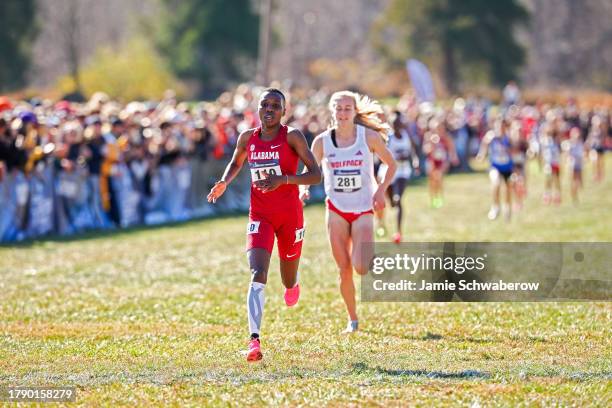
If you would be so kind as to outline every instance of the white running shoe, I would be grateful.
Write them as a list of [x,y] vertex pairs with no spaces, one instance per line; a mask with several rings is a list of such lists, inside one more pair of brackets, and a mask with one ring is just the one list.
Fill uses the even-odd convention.
[[353,333],[357,331],[358,331],[358,321],[356,320],[352,320],[348,322],[347,326],[343,332],[342,333],[346,334]]
[[491,220],[495,220],[498,216],[500,211],[498,206],[492,206],[489,212],[488,213],[488,219]]

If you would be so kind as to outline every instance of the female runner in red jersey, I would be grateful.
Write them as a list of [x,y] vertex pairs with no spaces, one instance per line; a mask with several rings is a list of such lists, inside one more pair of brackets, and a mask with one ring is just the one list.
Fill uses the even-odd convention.
[[[304,235],[303,212],[302,204],[299,198],[297,185],[304,184],[311,185],[321,183],[321,172],[304,136],[300,131],[281,124],[281,119],[285,112],[285,98],[282,92],[276,89],[268,88],[262,94],[259,101],[258,115],[262,124],[260,128],[250,129],[240,134],[233,156],[222,177],[213,187],[207,197],[209,202],[215,202],[224,192],[227,186],[238,174],[245,160],[248,161],[252,178],[250,211],[247,232],[247,255],[252,278],[247,297],[248,324],[251,335],[247,355],[247,361],[261,360],[260,330],[264,305],[264,292],[275,234],[278,241],[278,249],[280,260],[280,270],[283,283],[286,288],[285,299],[287,306],[295,306],[299,297],[299,286],[297,280],[299,262]],[[296,175],[299,159],[305,164],[307,171],[301,174]]]
[[450,162],[454,165],[458,165],[459,161],[453,141],[448,135],[443,122],[437,118],[433,118],[429,120],[429,129],[425,134],[423,147],[423,151],[426,155],[427,159],[427,171],[429,182],[429,191],[432,208],[439,208],[443,206],[443,178],[450,166]]

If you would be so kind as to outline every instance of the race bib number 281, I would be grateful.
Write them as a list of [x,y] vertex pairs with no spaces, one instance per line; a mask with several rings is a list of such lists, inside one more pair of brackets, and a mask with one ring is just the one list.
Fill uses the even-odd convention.
[[361,189],[362,185],[362,181],[361,174],[360,170],[335,170],[333,176],[333,180],[334,190],[338,192],[353,192]]

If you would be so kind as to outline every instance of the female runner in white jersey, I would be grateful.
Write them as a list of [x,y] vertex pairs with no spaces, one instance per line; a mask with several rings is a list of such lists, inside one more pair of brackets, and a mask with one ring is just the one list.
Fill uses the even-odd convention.
[[[378,103],[358,94],[347,91],[333,93],[330,99],[329,106],[332,116],[332,127],[315,138],[311,148],[316,160],[323,168],[326,196],[326,220],[331,250],[339,270],[340,291],[347,308],[349,320],[345,333],[355,332],[358,328],[353,270],[364,276],[368,271],[368,266],[364,261],[364,243],[373,243],[373,211],[385,208],[385,192],[390,185],[396,171],[396,164],[385,144],[385,140],[389,127],[379,119],[378,115],[382,110]],[[373,154],[377,155],[388,168],[383,180],[377,185],[373,167]],[[300,198],[304,201],[309,198],[308,187],[304,186],[301,190]]]
[[[392,237],[392,241],[399,244],[402,240],[401,228],[403,215],[402,198],[406,185],[414,170],[417,174],[419,170],[419,160],[411,138],[403,124],[401,112],[396,111],[392,131],[387,142],[387,146],[397,164],[397,170],[395,175],[387,192],[391,206],[397,209],[396,218],[396,231]],[[384,164],[380,166],[378,173],[379,179],[383,179],[388,167]],[[376,214],[379,219],[379,224],[384,232],[384,212],[382,211]]]
[[581,132],[579,128],[575,127],[570,129],[569,136],[569,140],[567,144],[562,144],[567,152],[569,157],[569,164],[572,169],[571,176],[571,194],[574,205],[578,205],[578,192],[583,186],[582,176],[583,160],[585,153],[585,147],[581,137]]

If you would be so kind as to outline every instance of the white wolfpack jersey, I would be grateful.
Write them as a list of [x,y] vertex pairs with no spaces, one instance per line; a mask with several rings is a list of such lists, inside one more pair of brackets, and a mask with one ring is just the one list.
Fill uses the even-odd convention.
[[556,142],[550,137],[543,139],[541,143],[542,153],[543,159],[546,164],[551,164],[555,165],[559,163],[560,155],[560,149]]
[[590,136],[591,140],[591,144],[594,149],[598,149],[602,148],[603,142],[603,133],[598,129],[593,129]]
[[582,168],[584,151],[584,146],[582,140],[577,140],[571,142],[569,150],[569,154],[574,168],[578,169]]
[[331,135],[333,131],[329,130],[322,134],[323,146],[323,154],[322,165],[326,195],[335,207],[344,212],[364,212],[372,209],[372,200],[376,186],[373,167],[373,155],[368,146],[365,127],[357,125],[356,130],[357,136],[354,144],[347,147],[339,148],[334,145]]
[[[387,146],[397,164],[397,169],[392,182],[399,178],[410,179],[412,172],[412,167],[411,163],[412,153],[412,146],[409,134],[405,130],[401,130],[399,139],[395,134],[391,132],[388,139]],[[382,180],[386,173],[388,166],[383,163],[379,168],[378,175],[380,180]]]

